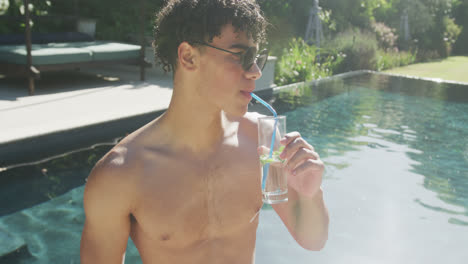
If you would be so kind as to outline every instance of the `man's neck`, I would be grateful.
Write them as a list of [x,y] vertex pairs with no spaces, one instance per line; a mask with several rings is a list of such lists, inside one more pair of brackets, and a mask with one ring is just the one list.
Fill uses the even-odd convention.
[[222,141],[225,134],[225,129],[228,122],[223,111],[207,105],[203,101],[196,98],[189,99],[179,97],[174,93],[168,109],[162,118],[162,122],[167,135],[172,139],[176,148],[181,149],[185,149],[201,155],[212,153]]

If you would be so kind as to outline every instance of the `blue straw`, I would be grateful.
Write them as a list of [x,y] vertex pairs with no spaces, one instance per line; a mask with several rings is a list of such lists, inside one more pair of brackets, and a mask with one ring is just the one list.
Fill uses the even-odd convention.
[[[270,149],[269,158],[272,158],[273,151],[276,133],[277,121],[279,120],[275,117],[277,117],[277,114],[273,107],[266,102],[255,94],[253,93],[251,93],[252,97],[262,104],[272,113],[275,118],[274,128],[273,128],[271,144]],[[267,165],[263,174],[262,183],[262,189],[265,189],[266,179],[267,174],[268,176],[269,163],[265,165]]]
[[251,96],[266,107],[274,116],[275,117],[277,117],[277,113],[276,112],[272,107],[271,105],[270,105],[262,99],[255,94],[253,93],[251,93]]

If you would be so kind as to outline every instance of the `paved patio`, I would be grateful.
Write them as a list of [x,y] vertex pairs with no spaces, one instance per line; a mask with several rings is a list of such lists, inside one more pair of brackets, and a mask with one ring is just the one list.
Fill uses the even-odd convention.
[[[7,160],[15,159],[19,152],[33,152],[34,145],[40,148],[46,147],[36,140],[35,144],[31,144],[31,140],[42,138],[44,139],[49,135],[63,134],[81,128],[144,115],[152,115],[157,116],[156,112],[167,109],[172,93],[172,77],[156,70],[153,68],[147,69],[146,81],[139,81],[139,73],[137,67],[122,65],[117,65],[104,68],[91,68],[86,70],[49,73],[44,74],[41,79],[36,82],[36,95],[28,97],[26,80],[21,78],[9,79],[0,79],[0,165]],[[10,147],[15,144],[14,150]]]
[[3,128],[0,137],[0,143],[46,134],[52,131],[58,131],[67,130],[85,125],[107,121],[154,111],[166,109],[172,94],[172,81],[169,75],[163,75],[148,69],[146,81],[140,81],[137,67],[121,66],[114,66],[113,68],[93,69],[78,72],[64,72],[44,74],[43,78],[37,82],[36,95],[28,97],[25,79],[0,80],[0,121]]

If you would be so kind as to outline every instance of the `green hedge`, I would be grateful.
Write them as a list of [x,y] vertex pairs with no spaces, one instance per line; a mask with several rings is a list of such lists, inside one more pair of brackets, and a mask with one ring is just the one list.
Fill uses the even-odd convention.
[[[96,34],[97,39],[111,40],[127,42],[139,42],[138,34],[140,29],[140,23],[141,13],[140,0],[135,1],[119,0],[81,0],[77,1],[78,5],[74,6],[74,0],[49,1],[45,0],[31,0],[32,10],[32,15],[39,16],[57,15],[70,16],[76,15],[80,17],[91,18],[97,19]],[[40,18],[33,21],[32,30],[36,32],[56,32],[71,31],[75,29],[75,24],[73,20],[50,19]],[[153,22],[155,18],[156,11],[162,6],[165,0],[143,0],[145,16],[144,25],[145,35],[151,38],[153,29]],[[15,33],[20,33],[24,32],[24,22],[20,20],[18,21],[9,20],[4,24],[0,24],[0,34]],[[1,10],[3,14],[21,17],[20,9],[22,9],[22,1],[18,1],[10,0],[7,10]],[[5,5],[0,7],[5,9]]]
[[329,76],[333,74],[333,68],[340,64],[344,57],[341,53],[332,51],[319,50],[316,46],[310,45],[300,38],[293,38],[289,43],[287,48],[284,49],[276,65],[275,78],[275,84],[282,85],[293,83],[318,79]]
[[361,31],[357,29],[355,30],[349,30],[343,33],[338,34],[333,40],[327,44],[333,48],[345,54],[344,59],[335,67],[334,72],[339,73],[363,69],[370,70],[377,70],[377,55],[378,47],[376,38],[374,34]]
[[403,51],[398,52],[396,51],[390,51],[378,50],[377,55],[377,70],[379,71],[386,70],[392,68],[404,66],[411,64],[416,62],[416,53],[409,52]]
[[383,50],[377,48],[377,43],[374,34],[350,31],[344,34],[340,34],[334,39],[326,44],[329,50],[319,49],[313,45],[308,45],[305,41],[300,38],[292,38],[289,42],[287,48],[284,48],[276,64],[275,75],[275,84],[280,85],[284,85],[323,78],[335,74],[361,69],[378,70],[385,70],[390,68],[404,66],[416,62],[416,53],[408,51]]

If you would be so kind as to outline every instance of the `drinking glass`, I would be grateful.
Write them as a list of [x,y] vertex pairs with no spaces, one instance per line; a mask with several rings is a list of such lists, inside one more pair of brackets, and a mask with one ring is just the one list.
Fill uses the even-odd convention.
[[276,117],[270,116],[258,118],[258,147],[262,169],[262,199],[264,203],[271,204],[275,204],[288,201],[287,176],[287,171],[284,166],[284,161],[279,156],[284,148],[284,146],[280,144],[280,139],[286,134],[286,116],[278,116]]

